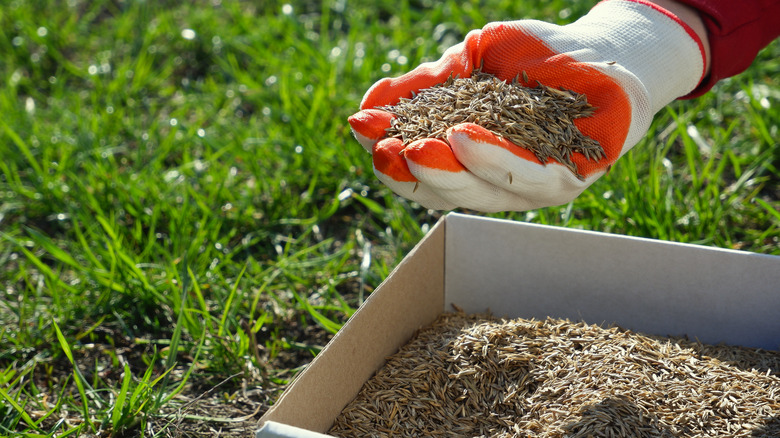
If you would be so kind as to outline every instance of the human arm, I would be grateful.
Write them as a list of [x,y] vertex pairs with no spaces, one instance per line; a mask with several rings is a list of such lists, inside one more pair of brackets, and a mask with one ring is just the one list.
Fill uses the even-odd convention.
[[674,7],[686,7],[697,15],[705,31],[709,50],[707,75],[695,90],[681,98],[686,99],[702,96],[721,80],[741,73],[751,65],[759,51],[780,36],[780,0],[674,0]]

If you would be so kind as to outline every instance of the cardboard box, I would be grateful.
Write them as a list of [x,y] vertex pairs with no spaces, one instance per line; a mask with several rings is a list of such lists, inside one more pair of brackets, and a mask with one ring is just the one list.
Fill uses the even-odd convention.
[[708,343],[723,343],[775,350],[780,348],[780,257],[692,245],[454,214],[445,216],[389,275],[316,358],[290,385],[273,407],[261,419],[257,437],[323,437],[341,410],[355,397],[365,381],[419,329],[432,323],[440,313],[452,310],[451,303],[472,314],[489,310],[498,316],[532,318],[556,317],[591,323],[616,323],[625,328],[654,335],[683,335]]

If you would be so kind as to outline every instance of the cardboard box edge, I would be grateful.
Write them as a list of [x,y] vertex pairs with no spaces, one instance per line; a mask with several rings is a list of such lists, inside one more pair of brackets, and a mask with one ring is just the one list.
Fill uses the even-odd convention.
[[328,436],[320,433],[273,421],[266,421],[256,433],[255,438],[328,438]]
[[[312,431],[327,432],[333,420],[354,397],[363,385],[383,364],[386,357],[398,350],[419,328],[431,323],[440,313],[444,305],[444,260],[447,216],[443,216],[414,247],[369,296],[363,304],[307,367],[295,377],[293,381],[274,404],[260,419],[258,424],[262,427],[268,422],[280,423]],[[327,403],[319,404],[307,393],[311,387],[307,382],[324,381],[333,388],[335,380],[322,376],[335,371],[355,340],[365,338],[370,331],[363,328],[368,324],[384,325],[398,320],[405,321],[405,326],[383,342],[361,342],[376,349],[373,355],[364,354],[359,358],[370,362],[358,363],[356,369],[350,370],[351,381],[356,383],[347,388],[334,388],[333,394],[328,391]],[[391,296],[410,278],[424,278],[423,284],[415,284],[413,289],[405,290],[411,294],[423,288],[425,295],[406,296],[407,300],[399,300],[397,296]],[[381,306],[399,306],[392,312],[382,311]],[[327,410],[330,414],[323,413],[323,406]],[[366,378],[355,378],[356,374]],[[325,400],[320,396],[317,400]]]

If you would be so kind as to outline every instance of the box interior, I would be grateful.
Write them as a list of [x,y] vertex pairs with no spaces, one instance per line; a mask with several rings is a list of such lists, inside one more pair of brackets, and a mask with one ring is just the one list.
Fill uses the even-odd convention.
[[661,336],[685,336],[712,344],[722,343],[776,350],[780,346],[780,257],[694,245],[532,224],[521,224],[454,214],[447,216],[445,287],[447,302],[456,304],[471,313],[490,310],[497,316],[534,318],[556,317],[592,323],[616,323],[625,328]]
[[379,286],[309,366],[295,380],[278,401],[259,421],[270,425],[258,432],[258,436],[323,436],[337,416],[390,354],[409,340],[416,330],[431,323],[442,311],[451,311],[453,303],[468,313],[490,311],[496,316],[535,318],[556,317],[591,323],[612,324],[653,335],[687,336],[708,343],[723,343],[775,350],[780,347],[780,257],[669,242],[469,216],[451,213],[441,220]]

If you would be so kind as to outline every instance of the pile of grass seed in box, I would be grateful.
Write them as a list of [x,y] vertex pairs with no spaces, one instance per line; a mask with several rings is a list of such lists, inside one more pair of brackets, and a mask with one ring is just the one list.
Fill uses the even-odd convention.
[[503,437],[780,437],[780,353],[742,347],[704,345],[683,339],[652,337],[615,327],[607,328],[557,319],[537,320],[503,320],[484,315],[467,315],[459,313],[444,313],[433,325],[420,331],[366,383],[355,400],[344,409],[328,433],[338,437],[426,436]]
[[548,87],[540,83],[533,87],[523,86],[518,80],[504,81],[490,74],[475,70],[470,77],[462,78],[451,77],[443,83],[420,91],[411,98],[402,98],[398,104],[380,107],[396,116],[387,130],[387,136],[399,138],[406,144],[422,138],[438,138],[446,141],[446,132],[450,127],[467,122],[478,124],[496,135],[530,151],[543,163],[553,159],[565,165],[576,175],[581,178],[576,165],[571,159],[572,153],[582,153],[587,159],[598,160],[605,156],[602,146],[595,140],[582,134],[574,123],[574,119],[592,116],[596,109],[587,102],[586,96],[569,90]]

